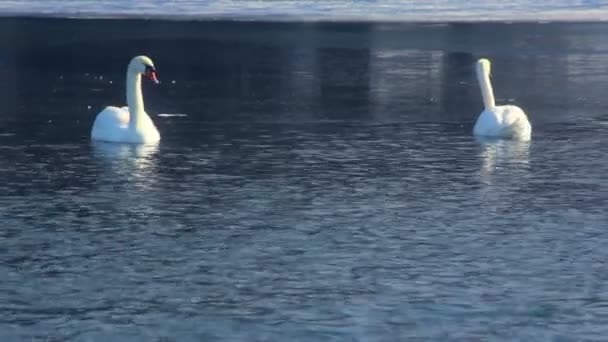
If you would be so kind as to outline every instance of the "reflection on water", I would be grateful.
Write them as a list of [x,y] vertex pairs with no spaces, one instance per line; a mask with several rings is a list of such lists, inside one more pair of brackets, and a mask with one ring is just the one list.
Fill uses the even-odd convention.
[[101,164],[106,171],[102,176],[111,178],[125,176],[127,182],[139,185],[139,186],[148,187],[153,184],[157,177],[156,170],[157,154],[159,150],[159,144],[132,144],[92,141],[91,146],[93,151],[93,155],[104,164]]
[[[126,64],[134,54],[145,53],[153,58],[166,81],[157,87],[144,82],[145,103],[150,113],[186,113],[191,120],[232,121],[276,121],[357,120],[439,122],[464,122],[472,125],[482,108],[480,93],[476,83],[473,62],[482,55],[493,60],[493,78],[498,104],[516,103],[526,110],[535,129],[543,130],[543,123],[558,122],[572,118],[564,109],[590,110],[595,106],[608,112],[608,107],[601,101],[605,72],[597,68],[608,45],[602,25],[464,24],[438,25],[298,23],[291,24],[236,22],[156,22],[152,25],[141,25],[136,21],[90,21],[1,19],[0,27],[0,50],[4,57],[0,69],[6,81],[0,85],[1,121],[16,121],[16,134],[29,135],[32,121],[52,122],[51,127],[38,127],[46,131],[56,126],[57,120],[68,120],[84,126],[91,124],[97,112],[109,104],[121,105],[125,102],[123,81]],[[94,42],[104,45],[112,54],[98,54]],[[159,126],[174,122],[159,116]],[[71,31],[79,31],[79,39],[69,39]],[[516,46],[518,53],[512,53],[507,46]],[[553,91],[554,84],[562,84],[560,91]],[[45,63],[39,63],[39,56],[45,56]],[[74,102],[75,93],[81,101]]]
[[99,158],[109,161],[127,161],[139,167],[145,168],[147,164],[149,164],[153,157],[159,150],[159,144],[135,144],[119,143],[96,141],[92,141],[91,144],[94,155]]
[[529,171],[530,147],[531,141],[520,141],[504,139],[493,139],[477,137],[475,139],[481,146],[480,158],[482,159],[482,163],[480,175],[482,182],[489,185],[496,181],[500,181],[501,171],[506,170],[514,177],[525,177],[523,173]]
[[478,194],[482,204],[480,210],[481,215],[490,215],[495,214],[507,207],[518,197],[516,193],[527,190],[529,179],[534,176],[530,169],[530,152],[531,142],[527,141],[522,141],[502,139],[495,139],[476,137],[475,139],[481,148],[479,155],[481,163],[479,173],[480,189]]

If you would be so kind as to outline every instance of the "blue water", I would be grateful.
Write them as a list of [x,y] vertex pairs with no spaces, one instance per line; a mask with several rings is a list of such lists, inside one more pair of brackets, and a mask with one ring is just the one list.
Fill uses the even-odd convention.
[[608,0],[522,0],[502,1],[472,0],[464,2],[459,0],[334,0],[330,1],[308,0],[170,0],[140,0],[136,1],[116,0],[3,0],[0,4],[0,15],[30,14],[41,15],[87,17],[142,17],[203,18],[207,19],[218,18],[260,19],[271,20],[321,20],[424,21],[499,21],[503,20],[528,21],[548,20],[573,21],[606,20],[608,16]]
[[[0,262],[0,341],[244,341],[549,340],[560,341],[603,340],[608,334],[608,285],[605,261],[608,257],[608,158],[608,109],[607,28],[605,24],[450,24],[210,22],[34,19],[1,19],[0,28]],[[125,63],[138,52],[154,58],[162,84],[144,84],[145,103],[162,136],[161,144],[152,147],[91,143],[89,133],[96,114],[106,105],[123,105]],[[498,103],[515,103],[527,111],[534,129],[532,142],[476,141],[470,133],[482,106],[472,63],[482,55],[493,60],[493,79]]]

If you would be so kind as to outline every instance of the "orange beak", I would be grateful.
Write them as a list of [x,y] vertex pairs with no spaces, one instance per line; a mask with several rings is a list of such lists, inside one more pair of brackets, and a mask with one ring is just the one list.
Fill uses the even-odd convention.
[[144,75],[152,81],[157,84],[159,83],[159,79],[158,81],[156,70],[152,68],[148,68],[144,74]]

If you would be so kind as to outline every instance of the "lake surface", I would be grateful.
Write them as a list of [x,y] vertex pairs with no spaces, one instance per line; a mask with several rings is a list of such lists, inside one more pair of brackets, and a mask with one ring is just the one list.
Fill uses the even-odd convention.
[[454,0],[335,0],[328,1],[316,0],[179,0],[141,0],[135,1],[121,0],[4,0],[0,4],[0,16],[22,15],[72,17],[144,17],[165,18],[230,19],[288,21],[298,20],[313,21],[321,20],[342,21],[440,21],[504,21],[508,20],[521,21],[557,20],[564,21],[606,21],[608,17],[608,0],[514,0],[506,1],[470,0],[466,1]]
[[[0,341],[295,341],[500,340],[600,341],[608,335],[608,213],[607,160],[608,108],[608,26],[604,24],[494,24],[274,23],[269,22],[22,19],[0,19],[0,275]],[[94,117],[105,105],[123,105],[125,67],[132,56],[143,53],[154,59],[162,84],[143,83],[146,107],[162,134],[161,144],[148,147],[91,143],[89,136]],[[533,126],[532,142],[476,141],[470,132],[482,105],[472,63],[479,57],[491,58],[497,103],[515,103],[526,110]]]

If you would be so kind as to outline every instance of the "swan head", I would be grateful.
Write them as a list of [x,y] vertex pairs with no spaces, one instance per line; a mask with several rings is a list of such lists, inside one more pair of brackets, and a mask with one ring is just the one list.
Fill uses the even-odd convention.
[[485,58],[484,58],[477,60],[477,73],[480,75],[491,75],[491,64],[489,60]]
[[157,77],[157,73],[153,61],[149,57],[145,56],[136,56],[130,61],[128,68],[128,72],[131,73],[143,75],[155,83],[159,83]]

